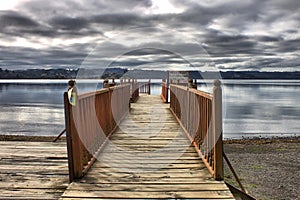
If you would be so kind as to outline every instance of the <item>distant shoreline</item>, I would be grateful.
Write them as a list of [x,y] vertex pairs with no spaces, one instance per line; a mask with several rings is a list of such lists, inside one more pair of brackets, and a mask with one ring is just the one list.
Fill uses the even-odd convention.
[[[74,79],[79,77],[88,79],[92,78],[96,78],[109,79],[113,78],[117,79],[122,78],[149,79],[164,79],[168,77],[168,72],[161,70],[129,70],[126,68],[117,68],[82,69],[68,69],[63,68],[51,69],[34,69],[16,70],[12,70],[4,69],[0,68],[0,79]],[[244,79],[249,80],[253,79],[276,80],[300,80],[300,71],[275,72],[257,71],[215,71],[217,72],[209,71],[200,71],[194,70],[189,72],[189,78],[194,79]],[[86,73],[90,75],[85,76],[84,73],[78,73],[88,71],[94,73]]]

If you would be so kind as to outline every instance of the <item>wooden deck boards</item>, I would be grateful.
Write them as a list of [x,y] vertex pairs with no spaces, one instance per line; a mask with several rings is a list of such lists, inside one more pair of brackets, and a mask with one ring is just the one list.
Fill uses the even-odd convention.
[[159,96],[141,95],[137,103],[131,104],[131,110],[129,114],[112,137],[89,172],[85,177],[70,184],[62,196],[62,200],[80,199],[107,198],[115,199],[148,198],[187,198],[210,199],[233,199],[232,195],[223,181],[215,181],[211,176],[208,171],[173,117],[168,108],[168,104],[163,104]]
[[66,148],[65,142],[59,142],[55,143],[47,142],[30,142],[20,141],[16,142],[6,141],[1,141],[0,144],[0,189],[1,199],[58,199],[68,186],[68,172]]

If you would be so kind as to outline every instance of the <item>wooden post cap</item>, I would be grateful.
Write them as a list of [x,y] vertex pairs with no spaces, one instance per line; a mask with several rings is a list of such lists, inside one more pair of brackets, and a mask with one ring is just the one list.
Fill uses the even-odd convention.
[[221,81],[217,79],[213,81],[213,85],[216,87],[220,87],[221,83]]

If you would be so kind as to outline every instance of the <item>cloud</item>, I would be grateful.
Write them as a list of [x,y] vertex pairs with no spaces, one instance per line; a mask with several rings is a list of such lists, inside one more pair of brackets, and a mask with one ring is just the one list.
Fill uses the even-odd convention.
[[38,26],[38,23],[33,20],[29,17],[22,15],[21,15],[18,13],[10,11],[11,12],[1,12],[0,15],[0,24],[1,28],[14,27],[34,27]]
[[51,20],[50,24],[54,27],[58,29],[66,30],[79,31],[85,28],[88,28],[88,21],[84,18],[74,18],[66,17],[62,16],[64,17],[55,17],[52,19]]
[[[53,67],[70,65],[77,66],[86,59],[86,55],[93,54],[90,58],[105,66],[111,63],[122,66],[143,65],[153,63],[174,65],[185,63],[184,59],[200,66],[214,61],[216,68],[230,70],[277,70],[281,68],[288,70],[297,70],[300,52],[300,5],[299,0],[268,0],[264,1],[256,0],[239,1],[235,0],[225,1],[221,0],[205,1],[188,0],[190,1],[170,0],[169,9],[161,1],[153,0],[126,0],[122,1],[88,0],[75,0],[53,1],[47,3],[43,0],[30,0],[25,2],[21,1],[15,9],[0,12],[0,50],[1,56],[0,67],[7,66],[12,68],[48,66]],[[97,46],[96,53],[90,53],[91,48]],[[123,59],[118,59],[118,54]]]
[[84,49],[86,48],[77,44],[71,48],[67,49],[56,48],[52,48],[42,51],[32,48],[24,48],[20,47],[16,48],[12,47],[6,47],[0,46],[0,66],[11,68],[14,68],[14,66],[18,66],[24,68],[51,67],[55,68],[76,66],[78,67],[87,55],[89,51]]

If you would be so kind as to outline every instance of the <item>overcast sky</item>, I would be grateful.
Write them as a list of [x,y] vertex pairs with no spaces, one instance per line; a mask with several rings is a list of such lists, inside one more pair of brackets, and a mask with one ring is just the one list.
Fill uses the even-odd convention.
[[82,66],[104,67],[111,66],[146,68],[172,68],[193,66],[202,70],[250,70],[273,71],[299,71],[300,57],[300,0],[194,0],[190,1],[182,0],[65,0],[58,1],[40,0],[0,0],[0,67],[7,69],[44,68],[70,67],[75,68]]

